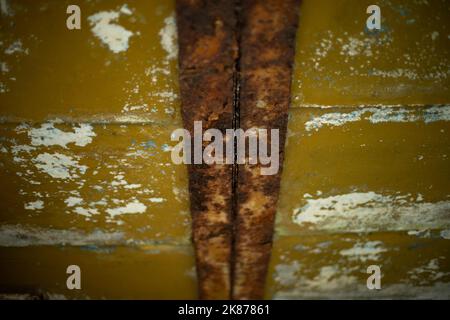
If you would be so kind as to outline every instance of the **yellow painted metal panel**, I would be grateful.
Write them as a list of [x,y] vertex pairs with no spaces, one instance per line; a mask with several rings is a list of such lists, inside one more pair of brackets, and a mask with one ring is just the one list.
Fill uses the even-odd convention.
[[[450,299],[450,264],[448,258],[450,254],[449,240],[438,237],[409,235],[405,232],[387,232],[362,235],[348,233],[330,235],[290,236],[280,237],[275,240],[272,259],[267,279],[266,298],[285,299],[431,299]],[[381,290],[368,290],[367,281],[371,274],[367,273],[367,268],[372,265],[380,266],[381,273]]]
[[123,232],[127,241],[159,241],[173,243],[188,243],[190,234],[190,222],[186,167],[172,164],[170,146],[174,144],[169,138],[175,126],[165,127],[154,125],[123,125],[111,124],[105,125],[44,123],[35,126],[23,125],[0,126],[1,136],[1,162],[0,180],[9,182],[1,184],[1,225],[20,225],[64,229],[74,228],[87,232],[92,232],[97,229],[113,232]]
[[[2,22],[0,26],[0,119],[0,175],[1,183],[0,210],[0,297],[87,298],[191,299],[197,297],[194,255],[190,243],[190,219],[186,167],[174,165],[170,156],[172,131],[181,127],[178,90],[176,27],[174,17],[175,2],[162,0],[133,1],[127,5],[120,1],[80,1],[82,29],[70,31],[66,27],[66,9],[70,1],[34,1],[19,0],[2,2]],[[66,267],[73,264],[81,267],[82,291],[69,291],[66,287]]]
[[[330,105],[391,104],[441,104],[450,102],[450,38],[450,12],[447,0],[412,1],[392,0],[380,0],[375,3],[369,0],[307,0],[302,1],[300,22],[297,37],[296,65],[292,87],[294,108],[307,104]],[[381,31],[367,31],[366,21],[369,16],[366,12],[368,5],[377,4],[381,10]]]
[[[368,1],[332,1],[302,1],[300,25],[297,36],[297,48],[291,111],[271,265],[267,279],[266,298],[449,298],[449,283],[450,173],[448,159],[450,151],[449,129],[450,109],[449,55],[450,13],[447,1],[380,1],[376,4],[381,7],[382,28],[379,32],[367,31],[366,25]],[[366,287],[369,265],[379,265],[382,272],[382,289],[372,291]]]
[[[196,285],[193,253],[191,247],[151,246],[139,248],[121,247],[104,247],[86,246],[77,248],[71,247],[45,247],[7,248],[0,248],[0,258],[2,262],[0,266],[2,291],[0,297],[63,299],[196,299]],[[81,290],[68,290],[66,286],[66,267],[75,264],[81,268]]]
[[404,230],[430,228],[450,228],[450,170],[449,161],[450,151],[448,107],[410,108],[378,108],[334,108],[330,109],[312,108],[297,109],[291,112],[284,170],[278,212],[278,232],[284,234],[296,234],[307,232],[347,232]]
[[151,0],[131,2],[127,7],[123,1],[110,0],[104,1],[77,1],[82,13],[82,30],[67,30],[66,25],[66,10],[71,1],[34,1],[21,0],[8,2],[12,15],[3,15],[0,27],[0,60],[2,64],[2,74],[0,89],[0,116],[6,120],[23,120],[42,121],[56,117],[68,120],[74,119],[87,121],[104,120],[170,122],[179,117],[176,44],[174,40],[176,29],[174,18],[174,1]]

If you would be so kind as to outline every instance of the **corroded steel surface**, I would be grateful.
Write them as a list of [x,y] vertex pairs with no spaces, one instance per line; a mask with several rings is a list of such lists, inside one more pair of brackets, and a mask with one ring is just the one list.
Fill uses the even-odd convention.
[[[177,15],[180,55],[179,63],[180,69],[180,86],[184,127],[190,131],[192,136],[194,121],[202,121],[203,131],[212,128],[223,130],[232,128],[233,118],[233,99],[234,91],[233,80],[235,72],[235,60],[237,56],[237,44],[235,34],[236,21],[233,3],[229,1],[192,1],[182,0],[177,2]],[[193,240],[196,250],[197,271],[199,282],[199,296],[203,299],[228,299],[230,290],[230,268],[232,233],[231,207],[232,181],[232,165],[218,165],[194,164],[189,166],[189,184],[191,207],[191,212],[193,219]]]
[[270,1],[243,1],[241,11],[242,30],[240,46],[241,53],[240,66],[240,127],[245,130],[252,128],[279,129],[280,135],[280,171],[274,175],[260,175],[260,165],[240,165],[238,171],[237,200],[237,214],[235,224],[235,251],[233,293],[234,299],[257,299],[262,297],[264,292],[264,283],[272,245],[273,226],[279,189],[290,98],[290,86],[295,47],[295,37],[298,20],[298,0],[281,1],[272,0]]

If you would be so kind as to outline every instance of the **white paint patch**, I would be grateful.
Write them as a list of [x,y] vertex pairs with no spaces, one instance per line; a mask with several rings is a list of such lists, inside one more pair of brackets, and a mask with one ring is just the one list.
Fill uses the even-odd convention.
[[338,112],[325,114],[308,121],[305,123],[305,127],[306,131],[310,131],[315,130],[317,131],[324,126],[331,126],[329,127],[341,126],[347,123],[352,122],[361,121],[361,116],[363,113],[363,111],[354,111],[350,113],[342,113]]
[[154,203],[161,203],[165,201],[167,201],[163,198],[151,198],[148,200]]
[[38,169],[54,178],[59,179],[70,179],[78,177],[77,173],[84,174],[88,168],[84,165],[80,165],[77,160],[73,159],[72,157],[57,153],[52,154],[46,153],[42,153],[44,154],[39,154],[36,158],[32,160],[35,165]]
[[357,38],[352,37],[348,37],[348,42],[342,45],[341,50],[341,55],[348,56],[352,57],[358,55],[363,54],[368,57],[372,56],[373,55],[371,47],[378,41],[372,38],[365,38],[361,40]]
[[178,54],[177,32],[176,27],[176,23],[175,14],[173,13],[164,20],[165,26],[160,30],[159,34],[161,38],[161,45],[163,49],[167,52],[167,60],[172,60],[176,58]]
[[15,41],[3,52],[7,55],[12,55],[18,53],[28,54],[28,49],[25,49],[21,40],[19,39]]
[[78,214],[83,216],[90,217],[93,215],[95,215],[99,214],[98,210],[94,208],[90,208],[76,207],[74,210],[74,212]]
[[382,242],[378,241],[369,241],[367,242],[359,242],[355,244],[352,248],[343,250],[340,251],[340,255],[347,257],[351,260],[360,260],[361,262],[365,262],[369,260],[379,260],[379,254],[388,251],[382,247]]
[[296,260],[289,264],[280,264],[275,267],[275,280],[280,286],[287,288],[277,292],[275,298],[279,295],[290,295],[292,299],[297,295],[305,297],[305,294],[310,297],[319,296],[324,293],[338,291],[346,291],[345,289],[355,286],[357,283],[357,278],[344,272],[336,265],[329,265],[321,267],[318,273],[313,277],[309,277],[301,273],[302,267]]
[[275,275],[274,280],[283,286],[291,286],[295,284],[297,280],[298,275],[297,274],[300,270],[301,269],[300,264],[296,261],[291,262],[293,263],[285,264],[279,264],[275,266]]
[[426,109],[421,112],[416,110],[393,107],[361,107],[361,108],[351,112],[335,112],[327,113],[309,120],[305,124],[306,131],[318,130],[323,127],[333,127],[342,126],[348,123],[365,120],[375,124],[387,122],[406,122],[423,121],[426,123],[430,123],[440,121],[450,121],[450,105],[444,105],[442,106],[434,106]]
[[137,200],[133,200],[135,201],[129,203],[125,206],[112,209],[107,209],[106,212],[113,218],[116,216],[126,214],[132,214],[143,213],[146,211],[147,207],[143,204]]
[[88,20],[92,28],[93,34],[103,42],[112,52],[117,53],[127,51],[129,47],[129,40],[133,35],[134,33],[115,23],[117,22],[121,14],[131,15],[131,10],[125,6],[118,11],[103,11],[95,14],[89,17]]
[[434,106],[424,111],[426,112],[424,114],[424,119],[425,123],[430,123],[438,121],[450,121],[450,106],[441,107],[437,106]]
[[124,243],[125,239],[124,234],[121,232],[108,233],[100,230],[88,234],[77,230],[62,230],[33,227],[28,227],[17,225],[4,225],[0,227],[0,247],[17,247],[40,246],[73,245],[71,246],[96,245],[111,245]]
[[[178,96],[175,92],[171,91],[157,91],[159,92],[155,92],[151,95],[154,97],[158,97],[160,98],[159,101],[161,102],[168,101],[172,102],[176,100],[178,97]],[[166,113],[168,113],[167,111],[166,109]]]
[[450,229],[446,230],[442,230],[440,233],[440,235],[442,238],[450,240]]
[[411,236],[416,236],[420,238],[431,238],[432,236],[432,234],[430,230],[426,229],[422,230],[411,230],[406,233]]
[[15,145],[11,147],[11,151],[13,155],[17,155],[22,152],[29,153],[37,149],[31,146],[25,145]]
[[130,105],[126,104],[123,108],[121,112],[124,113],[139,111],[148,111],[148,104],[145,104],[145,103],[141,105]]
[[17,163],[20,163],[25,162],[27,161],[23,158],[19,157],[13,157],[13,161]]
[[435,31],[431,33],[431,38],[434,42],[439,36],[439,32]]
[[132,15],[133,12],[132,11],[128,6],[129,5],[125,4],[121,7],[120,12],[126,15]]
[[83,199],[78,197],[73,197],[71,196],[64,201],[68,207],[73,207],[79,205],[81,205],[83,203]]
[[327,266],[323,266],[320,270],[319,274],[312,279],[305,280],[306,287],[313,291],[326,289],[327,290],[338,290],[341,288],[349,287],[348,286],[355,283],[356,277],[347,275],[343,272],[341,272],[338,266],[331,265]]
[[163,152],[170,152],[172,151],[172,147],[167,144],[163,144],[161,148]]
[[12,16],[13,14],[12,10],[9,5],[8,0],[0,0],[0,6],[1,14],[4,16]]
[[30,125],[26,123],[22,123],[20,124],[13,130],[17,133],[22,133],[27,132],[28,129],[29,131]]
[[292,219],[295,224],[321,230],[334,231],[344,230],[350,232],[389,231],[416,230],[440,228],[450,226],[450,201],[443,201],[432,203],[411,201],[411,195],[384,195],[373,192],[356,192],[345,194],[313,199],[308,197],[304,206],[293,210]]
[[426,264],[419,267],[413,269],[408,272],[410,279],[417,281],[421,285],[426,285],[437,281],[443,279],[441,278],[447,277],[450,273],[441,271],[439,259],[432,259]]
[[[289,300],[298,299],[352,299],[356,300],[367,299],[398,299],[402,300],[406,299],[429,300],[446,300],[450,299],[449,283],[445,282],[436,282],[432,285],[418,286],[403,283],[395,284],[382,285],[382,290],[368,290],[365,284],[360,284],[364,281],[359,280],[354,276],[350,276],[335,274],[331,280],[329,285],[320,287],[318,286],[310,288],[311,284],[314,284],[313,280],[305,279],[307,285],[299,285],[293,288],[281,289],[274,293],[273,299]],[[320,282],[322,279],[319,277],[316,282]]]
[[386,71],[388,70],[373,69],[371,73],[372,76],[377,76],[383,78],[406,78],[412,80],[416,80],[420,77],[419,76],[417,72],[413,70],[404,68],[399,68],[391,70]]
[[29,130],[28,134],[31,139],[31,144],[34,146],[55,146],[57,145],[67,149],[67,144],[73,143],[77,146],[83,147],[87,145],[92,142],[92,137],[96,136],[95,132],[93,131],[93,127],[89,124],[81,124],[73,128],[75,132],[66,132],[54,127],[54,123],[43,123],[40,128],[33,128]]
[[[441,282],[447,273],[439,272],[439,262],[435,258],[427,264],[408,273],[409,277],[408,282],[394,283],[382,283],[382,290],[368,290],[363,274],[361,279],[361,267],[359,262],[357,267],[352,267],[345,263],[331,265],[317,266],[301,265],[296,261],[275,265],[274,279],[277,284],[272,299],[450,299],[450,288],[448,282]],[[380,247],[376,241],[370,250],[364,249],[368,244],[357,247],[355,251],[350,253],[369,253],[362,256],[366,257],[372,254],[378,255],[375,249]],[[419,285],[409,280],[424,278],[428,278]],[[319,270],[312,273],[312,269]],[[348,255],[349,258],[355,255]]]
[[36,200],[38,201],[30,202],[25,204],[24,207],[27,210],[42,210],[44,207],[44,202],[40,200]]
[[98,201],[92,202],[91,202],[88,204],[92,207],[99,206],[106,206],[107,204],[107,202],[104,198]]
[[0,93],[4,93],[9,92],[9,88],[2,82],[0,82]]
[[5,62],[0,62],[0,70],[2,74],[6,74],[7,73],[10,71],[8,64]]
[[128,184],[123,187],[126,189],[137,189],[141,187],[143,185],[139,184]]

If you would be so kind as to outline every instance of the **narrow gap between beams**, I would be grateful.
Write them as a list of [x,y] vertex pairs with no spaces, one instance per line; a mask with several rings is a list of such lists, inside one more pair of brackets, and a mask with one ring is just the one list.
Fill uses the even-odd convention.
[[[237,45],[237,55],[235,62],[233,80],[233,128],[235,133],[240,127],[240,70],[241,48],[241,0],[234,0],[234,10],[236,19],[235,34]],[[231,192],[232,199],[231,212],[232,234],[231,248],[230,271],[230,289],[231,287],[230,297],[233,297],[233,292],[235,273],[235,248],[236,234],[235,221],[237,216],[238,202],[238,196],[237,192],[238,184],[238,178],[239,168],[237,162],[237,144],[234,137],[233,139],[234,143],[234,160],[232,170],[232,194]]]

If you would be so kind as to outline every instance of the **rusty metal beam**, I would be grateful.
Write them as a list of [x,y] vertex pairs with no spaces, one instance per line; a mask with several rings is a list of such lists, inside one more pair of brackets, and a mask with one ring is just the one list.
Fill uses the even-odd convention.
[[[212,128],[219,129],[224,133],[233,126],[233,104],[235,65],[237,56],[236,19],[233,2],[228,0],[211,1],[191,0],[178,0],[176,9],[180,52],[179,56],[180,88],[184,126],[193,134],[194,121],[202,121],[203,131]],[[232,244],[232,219],[231,215],[232,199],[232,165],[218,165],[194,164],[188,166],[192,222],[192,237],[196,252],[196,260],[200,299],[228,299],[230,295],[230,267]]]
[[[217,128],[225,135],[225,130],[239,127],[245,130],[253,127],[280,130],[280,164],[283,159],[283,149],[286,132],[291,78],[298,14],[298,0],[271,0],[219,1],[177,0],[177,19],[180,53],[179,60],[182,113],[185,128],[194,134],[194,121],[202,121],[203,129]],[[195,246],[200,299],[244,299],[263,298],[264,282],[270,256],[274,220],[281,175],[265,176],[260,175],[260,166],[241,165],[188,165],[191,208],[193,220],[192,238]]]
[[291,77],[295,50],[295,38],[298,22],[299,0],[243,0],[240,17],[241,24],[240,59],[239,63],[240,75],[239,123],[242,129],[247,130],[251,128],[279,129],[279,137],[280,169],[276,175],[260,175],[260,165],[239,165],[236,196],[237,205],[236,212],[232,299],[261,299],[264,294],[264,286],[272,245],[273,228],[280,183],[290,98]]

